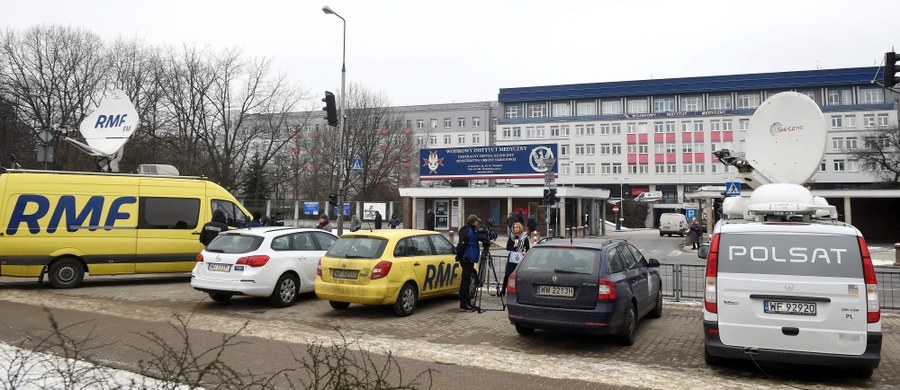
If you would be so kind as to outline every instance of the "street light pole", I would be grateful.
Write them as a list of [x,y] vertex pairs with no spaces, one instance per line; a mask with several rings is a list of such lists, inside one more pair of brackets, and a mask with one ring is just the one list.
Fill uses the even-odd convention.
[[339,130],[338,150],[339,158],[338,168],[337,215],[337,231],[338,235],[343,235],[343,208],[345,187],[343,182],[344,180],[344,141],[345,113],[346,97],[345,93],[346,71],[346,20],[326,5],[322,9],[324,13],[334,15],[341,19],[343,24],[342,62],[342,75],[341,82]]

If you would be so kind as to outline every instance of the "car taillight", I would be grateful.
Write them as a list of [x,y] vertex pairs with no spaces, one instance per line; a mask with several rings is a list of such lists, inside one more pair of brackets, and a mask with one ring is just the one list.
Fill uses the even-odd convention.
[[707,258],[706,271],[706,284],[704,296],[704,303],[706,310],[710,313],[717,313],[717,267],[719,243],[720,234],[713,235],[713,238]]
[[204,257],[203,259],[202,253],[198,253],[196,257],[196,262],[204,262]]
[[516,273],[514,272],[512,273],[511,273],[508,279],[506,291],[507,294],[516,294]]
[[266,255],[255,255],[249,256],[242,257],[237,260],[236,264],[242,264],[247,265],[251,267],[260,267],[266,265],[270,258]]
[[875,272],[871,258],[865,239],[861,236],[857,236],[863,264],[864,278],[866,285],[867,313],[867,323],[877,323],[880,319],[880,308],[877,285],[877,281]]
[[614,282],[605,278],[600,278],[598,281],[598,295],[597,297],[598,301],[608,301],[606,300],[615,301],[617,298],[616,287]]
[[322,276],[321,259],[322,258],[320,258],[317,263],[316,275],[320,277]]
[[370,277],[373,280],[382,278],[388,275],[392,267],[392,263],[388,261],[381,261],[375,265],[375,266],[372,270]]

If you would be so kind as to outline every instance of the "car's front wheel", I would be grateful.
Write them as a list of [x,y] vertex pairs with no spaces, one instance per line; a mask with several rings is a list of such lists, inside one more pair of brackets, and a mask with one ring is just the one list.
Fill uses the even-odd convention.
[[396,301],[393,307],[396,315],[403,317],[411,315],[416,306],[417,300],[417,293],[416,289],[412,283],[408,282],[401,287],[401,288]]
[[284,307],[291,306],[295,301],[297,297],[299,286],[299,280],[294,274],[283,274],[278,280],[270,297],[271,304],[276,307]]
[[80,261],[74,258],[67,257],[58,260],[51,265],[48,272],[48,278],[52,287],[59,289],[66,289],[75,287],[83,281],[84,273],[84,269]]

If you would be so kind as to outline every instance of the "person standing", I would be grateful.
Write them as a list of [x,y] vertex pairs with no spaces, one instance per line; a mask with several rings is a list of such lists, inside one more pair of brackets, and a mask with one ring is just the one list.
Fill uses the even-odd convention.
[[532,215],[529,215],[527,223],[528,229],[527,233],[532,235],[535,231],[537,227],[537,220],[535,216],[536,215],[530,214]]
[[383,219],[379,211],[376,210],[375,213],[374,225],[375,229],[381,229],[382,227]]
[[699,249],[700,237],[702,233],[702,229],[699,223],[696,219],[693,219],[689,230],[689,238],[692,245],[692,249]]
[[524,225],[526,221],[523,213],[520,209],[516,214],[516,221]]
[[508,237],[512,235],[512,230],[513,226],[516,221],[515,213],[511,212],[510,212],[507,218],[506,225],[507,223],[507,235]]
[[228,230],[227,219],[226,215],[222,209],[218,209],[214,211],[212,220],[203,225],[199,239],[199,240],[205,247],[222,232]]
[[499,295],[504,296],[506,291],[509,277],[513,271],[514,271],[525,254],[530,248],[530,241],[524,231],[523,225],[517,222],[513,226],[513,234],[508,238],[506,248],[509,252],[501,291],[500,291]]
[[333,228],[332,227],[329,221],[327,214],[322,214],[319,218],[319,222],[316,228],[321,230],[325,230],[326,231],[331,232]]
[[391,229],[396,229],[400,224],[401,223],[399,219],[396,214],[397,213],[393,213],[389,221],[389,226],[390,224]]
[[433,209],[428,208],[425,217],[425,226],[426,230],[435,230],[435,215],[432,210]]
[[261,222],[262,220],[262,215],[260,211],[255,211],[251,214],[253,218],[252,221],[248,222],[247,226],[248,228],[255,227],[259,227],[263,226]]
[[349,227],[349,231],[352,232],[358,231],[361,227],[361,222],[357,214],[353,213],[351,217],[351,221]]
[[467,222],[459,231],[459,241],[456,247],[456,258],[462,269],[461,281],[459,293],[460,301],[459,310],[463,312],[471,312],[477,310],[471,303],[471,298],[470,294],[471,282],[475,264],[477,264],[480,257],[480,252],[479,243],[476,232],[480,219],[474,214],[468,216]]

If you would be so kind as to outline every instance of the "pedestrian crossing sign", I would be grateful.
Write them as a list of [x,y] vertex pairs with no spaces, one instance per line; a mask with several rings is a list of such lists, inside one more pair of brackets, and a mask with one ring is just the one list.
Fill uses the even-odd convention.
[[362,162],[361,158],[357,157],[352,158],[351,170],[352,172],[357,173],[362,172]]
[[741,186],[740,182],[725,182],[725,197],[733,197],[741,195]]

